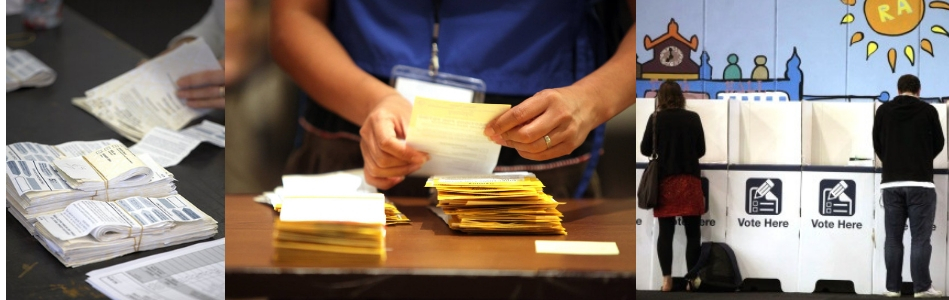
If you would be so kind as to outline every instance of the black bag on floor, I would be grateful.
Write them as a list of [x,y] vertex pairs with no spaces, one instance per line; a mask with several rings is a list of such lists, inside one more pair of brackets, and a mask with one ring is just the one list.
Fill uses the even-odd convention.
[[735,292],[740,288],[743,281],[734,253],[730,247],[724,243],[707,242],[702,244],[700,257],[697,263],[685,276],[690,291],[709,292]]

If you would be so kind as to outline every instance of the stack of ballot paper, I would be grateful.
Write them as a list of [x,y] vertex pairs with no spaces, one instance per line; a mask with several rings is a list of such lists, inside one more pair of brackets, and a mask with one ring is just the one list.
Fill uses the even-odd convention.
[[15,90],[21,87],[42,87],[50,85],[56,80],[56,72],[25,50],[13,50],[6,47],[6,74],[7,92]]
[[113,144],[80,157],[75,157],[60,159],[53,162],[69,186],[75,189],[86,191],[105,190],[111,188],[120,188],[140,186],[151,181],[153,172],[144,162],[123,145],[119,144]]
[[133,197],[110,202],[83,200],[74,202],[61,211],[36,217],[36,236],[43,246],[66,266],[73,267],[106,260],[134,252],[154,249],[209,238],[217,233],[217,222],[180,195],[159,198]]
[[[365,182],[362,169],[348,170],[322,174],[302,175],[286,175],[282,176],[283,185],[270,192],[266,192],[262,195],[255,197],[255,201],[273,206],[277,213],[281,211],[284,198],[299,197],[314,198],[360,197],[366,194],[374,194],[378,191]],[[411,220],[399,211],[393,202],[385,199],[386,225],[409,224]]]
[[6,162],[7,174],[7,197],[8,209],[28,230],[33,231],[33,224],[37,216],[64,209],[69,204],[79,199],[109,201],[135,196],[160,197],[177,194],[173,175],[153,161],[149,156],[135,156],[120,143],[114,140],[75,142],[52,146],[28,142],[15,143],[7,146],[7,159],[13,159]]
[[445,214],[450,215],[449,226],[453,229],[471,233],[553,234],[567,234],[561,223],[562,214],[555,208],[560,204],[551,197],[543,192],[543,185],[532,173],[508,173],[510,174],[434,176],[427,181],[426,187],[434,187],[437,191],[438,207],[443,209]]
[[138,141],[154,127],[161,127],[172,130],[179,130],[193,120],[207,113],[207,109],[193,109],[187,106],[184,100],[176,97],[177,81],[181,77],[202,71],[221,70],[221,66],[204,40],[200,39],[182,45],[170,52],[155,58],[105,83],[87,91],[84,98],[73,99],[73,104],[92,114],[121,135],[133,141]]
[[385,259],[385,230],[384,195],[376,193],[356,196],[316,198],[296,197],[284,199],[279,219],[275,220],[274,233],[274,261],[301,261],[317,259],[364,261],[381,261]]

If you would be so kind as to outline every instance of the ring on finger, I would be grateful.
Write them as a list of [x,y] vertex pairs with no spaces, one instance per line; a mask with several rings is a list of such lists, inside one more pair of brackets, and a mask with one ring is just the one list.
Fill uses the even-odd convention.
[[543,137],[546,145],[546,147],[549,151],[551,143],[551,139],[550,139],[549,135],[546,135]]

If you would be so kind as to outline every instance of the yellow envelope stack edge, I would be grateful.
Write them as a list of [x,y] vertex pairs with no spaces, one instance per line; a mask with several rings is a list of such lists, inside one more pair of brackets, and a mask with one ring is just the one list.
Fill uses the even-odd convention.
[[560,204],[543,191],[544,184],[531,173],[521,172],[517,173],[478,175],[434,176],[427,181],[426,187],[434,187],[437,191],[438,206],[450,217],[449,225],[452,229],[470,233],[507,234],[554,234],[563,235],[567,234],[561,222],[563,215],[556,208]]
[[346,261],[385,261],[385,229],[386,221],[384,204],[385,200],[383,194],[368,194],[364,197],[316,198],[293,198],[285,199],[282,205],[280,216],[275,222],[273,240],[274,252],[274,261],[315,261],[323,260]]
[[389,225],[410,224],[410,219],[398,210],[394,203],[387,199],[385,203],[386,224]]

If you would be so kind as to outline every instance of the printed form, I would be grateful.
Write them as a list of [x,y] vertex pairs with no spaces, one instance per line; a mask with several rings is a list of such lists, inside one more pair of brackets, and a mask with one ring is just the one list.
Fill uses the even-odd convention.
[[89,283],[98,290],[112,299],[165,299],[169,300],[186,299],[224,299],[225,285],[224,269],[225,241],[221,239],[197,244],[184,248],[151,256],[87,273]]
[[496,166],[501,146],[496,144],[482,133],[487,123],[509,109],[511,105],[450,102],[417,97],[414,102],[410,124],[406,134],[406,143],[415,149],[430,154],[430,160],[419,170],[412,174],[418,176],[484,174],[491,174]]
[[94,115],[122,135],[133,141],[138,141],[153,127],[162,127],[174,130],[179,130],[192,120],[205,114],[208,109],[193,109],[185,105],[185,101],[174,96],[177,89],[176,81],[183,76],[205,70],[221,70],[221,66],[202,38],[183,45],[171,52],[156,58],[120,76],[86,92],[86,98],[73,99],[73,103]]

